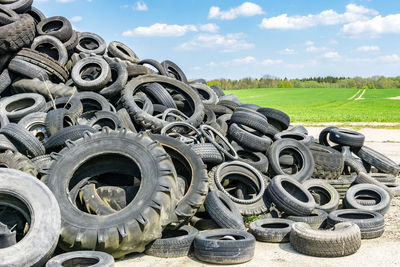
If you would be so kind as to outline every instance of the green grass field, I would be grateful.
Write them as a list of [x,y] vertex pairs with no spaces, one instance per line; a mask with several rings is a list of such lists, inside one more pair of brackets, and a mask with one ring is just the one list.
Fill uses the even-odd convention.
[[[400,122],[400,100],[387,99],[387,98],[400,96],[400,89],[375,89],[366,90],[361,100],[353,100],[361,95],[363,90],[353,89],[336,89],[314,88],[257,88],[259,89],[226,90],[225,94],[235,93],[243,103],[252,103],[257,104],[263,107],[270,107],[279,109],[289,114],[292,122]],[[348,99],[355,95],[354,99]]]

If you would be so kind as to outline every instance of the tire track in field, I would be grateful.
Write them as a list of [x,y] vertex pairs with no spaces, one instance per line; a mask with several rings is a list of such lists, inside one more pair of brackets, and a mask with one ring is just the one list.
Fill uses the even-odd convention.
[[366,91],[366,90],[365,88],[358,98],[354,99],[355,101],[358,100],[362,100],[362,97]]
[[360,88],[353,96],[347,99],[348,100],[352,100],[358,95],[361,90]]

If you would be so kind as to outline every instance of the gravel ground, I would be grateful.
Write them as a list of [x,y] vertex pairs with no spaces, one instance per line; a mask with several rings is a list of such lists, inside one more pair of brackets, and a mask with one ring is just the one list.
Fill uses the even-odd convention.
[[[400,258],[399,254],[400,244],[400,196],[392,200],[390,210],[385,216],[385,224],[386,230],[384,234],[381,238],[370,240],[363,240],[360,250],[356,253],[349,256],[337,258],[322,258],[312,257],[300,254],[293,250],[289,244],[273,244],[257,242],[254,259],[249,262],[238,266],[242,266],[329,266],[400,266]],[[366,137],[366,145],[371,147],[390,157],[397,162],[400,162],[400,130],[362,128],[359,132],[363,133]],[[116,263],[116,267],[124,267],[133,266],[136,264],[142,267],[151,266],[204,266],[209,264],[198,261],[192,256],[173,259],[165,259],[139,254],[135,255],[131,255]],[[316,137],[323,128],[317,127],[307,127],[310,134]]]

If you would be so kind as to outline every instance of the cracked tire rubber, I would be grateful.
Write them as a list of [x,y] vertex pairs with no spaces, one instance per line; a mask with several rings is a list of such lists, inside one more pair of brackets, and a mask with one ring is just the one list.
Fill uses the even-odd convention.
[[282,175],[278,175],[273,178],[267,187],[267,191],[270,197],[277,207],[284,212],[289,215],[302,216],[306,216],[311,214],[314,209],[316,205],[314,198],[311,194],[303,185],[298,182],[287,176]]
[[106,253],[98,251],[75,251],[73,252],[63,253],[52,258],[46,263],[46,267],[74,266],[82,266],[103,267],[114,267],[114,258],[110,255]]
[[[60,153],[55,155],[55,160],[52,164],[45,182],[57,199],[61,208],[62,228],[59,245],[63,249],[68,251],[81,249],[103,251],[111,254],[116,258],[120,258],[129,253],[136,252],[143,252],[147,244],[155,239],[160,238],[163,228],[171,222],[176,203],[177,185],[177,179],[173,164],[169,156],[158,142],[154,141],[145,133],[139,134],[112,131],[107,128],[94,134],[87,134],[81,139],[64,148]],[[119,169],[116,162],[130,166],[127,161],[136,163],[141,171],[141,188],[133,201],[125,208],[116,213],[106,216],[94,216],[81,211],[74,206],[69,198],[68,185],[73,178],[77,179],[89,176],[95,176],[107,172],[110,167]],[[75,171],[78,167],[86,164],[90,172],[80,177]],[[114,164],[104,164],[104,160],[114,160]],[[117,155],[127,158],[121,162]],[[111,158],[106,155],[114,154]]]
[[272,218],[268,218],[264,219],[260,219],[251,223],[250,222],[249,231],[255,237],[257,241],[272,243],[282,243],[289,242],[289,238],[293,221],[288,219]]
[[341,174],[343,170],[344,166],[344,160],[342,154],[332,148],[314,143],[310,144],[310,150],[312,154],[314,161],[314,171],[312,177],[316,178],[325,179],[337,179]]
[[331,230],[315,230],[305,223],[297,222],[292,225],[292,230],[290,236],[290,242],[292,247],[299,252],[307,255],[319,257],[340,257],[353,254],[361,247],[361,234],[360,229],[356,224],[349,222],[345,222],[337,224]]
[[198,230],[191,226],[185,225],[176,230],[164,230],[161,238],[157,239],[148,245],[146,247],[145,254],[157,257],[166,258],[174,258],[188,256],[193,244],[194,239],[197,235],[199,233]]
[[234,264],[243,263],[249,261],[253,258],[254,254],[256,240],[253,235],[242,230],[226,229],[218,229],[214,230],[210,230],[202,232],[195,237],[194,244],[194,253],[197,258],[202,261],[217,264]]
[[345,209],[343,210],[338,210],[330,213],[328,217],[327,224],[328,222],[328,227],[333,227],[335,224],[343,222],[352,222],[358,225],[361,231],[361,239],[371,239],[379,237],[383,235],[385,228],[384,221],[384,217],[379,213],[371,211],[365,211],[357,209]]
[[60,232],[60,226],[61,222],[59,205],[52,193],[44,184],[34,177],[20,171],[0,168],[0,204],[5,206],[12,205],[17,201],[27,208],[31,218],[28,234],[15,245],[5,248],[0,249],[1,266],[43,266],[53,253],[56,247]]
[[238,208],[236,207],[234,202],[226,195],[220,191],[214,190],[209,192],[204,203],[204,206],[207,212],[214,221],[222,228],[236,229],[241,230],[246,230],[245,226],[243,222],[243,218]]

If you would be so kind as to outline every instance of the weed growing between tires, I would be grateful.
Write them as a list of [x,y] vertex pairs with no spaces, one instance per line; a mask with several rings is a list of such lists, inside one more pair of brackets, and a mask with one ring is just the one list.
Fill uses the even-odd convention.
[[384,214],[388,211],[391,199],[399,195],[399,185],[395,183],[400,167],[382,154],[363,145],[365,136],[356,132],[334,127],[324,129],[317,140],[308,135],[307,129],[301,126],[291,127],[289,115],[277,109],[241,103],[234,94],[227,95],[217,86],[208,87],[203,79],[189,81],[182,70],[173,61],[158,62],[152,59],[140,59],[129,47],[115,40],[107,45],[99,35],[87,32],[76,32],[65,17],[46,17],[27,0],[16,0],[0,5],[0,266],[24,266],[28,265],[67,266],[95,264],[112,267],[115,258],[122,258],[131,253],[144,253],[158,257],[182,257],[190,254],[202,261],[220,264],[245,263],[253,258],[256,242],[289,242],[294,249],[309,256],[338,257],[355,253],[361,245],[361,239],[380,237],[384,231]]

